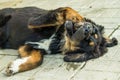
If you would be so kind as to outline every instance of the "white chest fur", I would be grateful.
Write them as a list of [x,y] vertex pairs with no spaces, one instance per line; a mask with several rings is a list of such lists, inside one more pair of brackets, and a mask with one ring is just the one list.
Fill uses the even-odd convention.
[[31,44],[36,45],[38,46],[33,46],[33,48],[38,49],[44,49],[49,55],[51,52],[49,49],[49,47],[53,37],[56,35],[54,34],[48,39],[44,39],[38,42],[27,42],[24,44]]

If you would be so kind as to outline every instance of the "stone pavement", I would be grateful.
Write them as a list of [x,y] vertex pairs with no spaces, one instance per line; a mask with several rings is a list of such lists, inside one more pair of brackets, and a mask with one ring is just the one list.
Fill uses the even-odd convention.
[[108,53],[107,53],[103,56],[97,59],[94,59],[86,62],[80,63],[68,63],[63,61],[63,56],[61,55],[46,55],[44,59],[44,61],[42,65],[35,69],[17,74],[10,77],[8,77],[4,75],[4,71],[6,67],[7,64],[17,58],[17,51],[15,50],[9,49],[11,50],[6,49],[4,50],[0,50],[0,80],[120,80],[120,1],[118,0],[0,0],[0,8],[13,7],[21,7],[32,6],[36,6],[40,8],[47,9],[54,9],[60,7],[67,6],[71,7],[76,10],[82,15],[91,19],[97,23],[105,26],[106,31],[105,31],[107,36],[114,37],[115,37],[119,40],[119,44],[117,46],[110,48],[109,49]]

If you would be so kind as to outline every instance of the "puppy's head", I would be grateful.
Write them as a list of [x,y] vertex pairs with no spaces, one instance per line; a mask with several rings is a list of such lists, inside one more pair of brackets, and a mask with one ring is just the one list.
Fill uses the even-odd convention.
[[82,22],[76,23],[75,23],[71,21],[66,21],[65,24],[65,35],[64,33],[65,37],[65,43],[64,47],[65,51],[75,51],[81,48],[84,48],[88,46],[95,46],[96,42],[96,38],[98,38],[98,37],[97,33],[96,35],[97,29],[95,26],[88,22],[84,22],[80,23]]
[[50,27],[55,26],[59,26],[63,25],[66,20],[70,20],[74,22],[79,22],[83,21],[83,20],[82,16],[77,13],[79,12],[77,12],[71,8],[69,7],[63,7],[53,10],[51,10],[41,15],[30,19],[28,25],[29,28],[31,29],[35,28]]
[[93,37],[96,32],[97,28],[95,26],[88,22],[84,22],[80,23],[82,22],[76,23],[75,23],[71,21],[66,21],[65,24],[65,28],[66,34],[65,32],[66,37],[70,39],[71,41],[77,43],[81,43],[79,42],[85,39],[86,40],[90,38],[92,35]]

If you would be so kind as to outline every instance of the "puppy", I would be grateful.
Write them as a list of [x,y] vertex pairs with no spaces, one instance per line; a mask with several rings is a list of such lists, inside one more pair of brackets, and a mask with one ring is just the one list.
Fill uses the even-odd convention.
[[[28,42],[24,45],[19,48],[18,50],[20,57],[21,58],[17,59],[9,64],[6,70],[7,75],[12,75],[16,73],[25,71],[30,70],[37,67],[43,62],[44,54],[49,53],[59,53],[57,52],[64,53],[65,55],[64,60],[68,62],[80,62],[88,60],[94,58],[96,58],[102,55],[107,51],[106,47],[108,43],[106,42],[106,38],[103,37],[103,31],[104,27],[96,24],[92,21],[82,17],[80,14],[71,8],[67,7],[62,7],[57,9],[48,11],[48,12],[40,16],[37,16],[30,19],[28,23],[28,28],[34,31],[39,31],[44,28],[47,29],[48,27],[53,29],[54,27],[55,29],[56,30],[51,32],[53,32],[50,38],[43,38],[38,42]],[[110,42],[109,44],[113,46],[117,44],[117,40],[115,38],[114,41]],[[47,30],[46,33],[49,33]],[[40,36],[44,35],[46,34],[43,34]]]

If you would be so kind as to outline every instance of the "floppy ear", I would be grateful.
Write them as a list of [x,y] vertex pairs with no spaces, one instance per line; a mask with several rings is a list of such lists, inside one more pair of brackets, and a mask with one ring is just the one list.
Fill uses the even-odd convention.
[[101,33],[103,34],[104,32],[104,26],[98,25],[97,25],[100,32]]
[[69,7],[63,7],[53,10],[51,10],[46,13],[39,16],[35,18],[31,18],[29,21],[28,26],[30,29],[37,28],[48,27],[59,26],[63,25],[66,20],[70,20],[74,22],[79,22],[83,21],[83,20],[82,16],[77,13],[79,12],[77,12],[71,8]]
[[2,15],[1,13],[0,18],[0,27],[2,27],[11,19],[11,15]]

